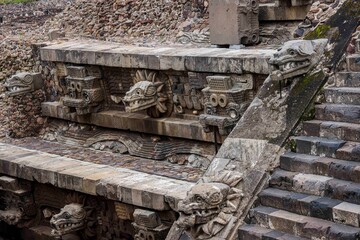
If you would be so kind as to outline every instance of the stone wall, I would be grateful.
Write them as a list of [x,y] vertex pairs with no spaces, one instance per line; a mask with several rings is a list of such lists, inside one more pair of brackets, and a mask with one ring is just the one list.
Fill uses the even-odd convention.
[[36,135],[39,131],[43,125],[45,120],[41,115],[41,103],[45,100],[44,95],[42,90],[38,90],[34,92],[16,96],[4,98],[5,106],[5,123],[7,126],[7,135],[17,138],[27,137]]

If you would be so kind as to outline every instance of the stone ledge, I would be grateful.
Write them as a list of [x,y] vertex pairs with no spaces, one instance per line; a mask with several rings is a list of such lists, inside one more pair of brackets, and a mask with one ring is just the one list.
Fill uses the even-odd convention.
[[121,168],[115,168],[110,166],[90,163],[33,150],[31,150],[4,143],[0,143],[0,173],[19,178],[46,184],[48,183],[58,187],[81,192],[88,194],[102,196],[114,200],[142,207],[158,210],[165,210],[170,209],[169,203],[172,206],[180,200],[185,198],[186,194],[194,184],[189,182],[148,174]]
[[40,48],[41,60],[53,62],[64,62],[78,64],[85,64],[124,68],[140,68],[156,70],[169,70],[216,73],[241,74],[244,72],[262,74],[269,74],[270,70],[268,64],[268,59],[277,50],[269,49],[261,49],[249,48],[236,50],[219,48],[185,48],[163,47],[154,48],[144,47],[125,46],[118,43],[90,41],[72,41]]
[[[171,118],[155,119],[145,115],[134,113],[130,113],[119,111],[105,111],[97,113],[92,113],[90,116],[82,117],[75,114],[68,113],[64,107],[60,102],[46,102],[42,104],[42,114],[45,116],[63,119],[86,124],[92,124],[98,126],[117,129],[161,135],[172,137],[182,138],[210,142],[214,142],[214,138],[213,133],[205,133],[199,121],[195,120],[190,120]],[[221,136],[217,141],[222,142]]]

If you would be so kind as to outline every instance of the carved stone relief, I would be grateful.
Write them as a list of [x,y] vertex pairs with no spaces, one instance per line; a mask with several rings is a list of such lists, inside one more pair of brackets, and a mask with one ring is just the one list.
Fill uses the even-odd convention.
[[242,179],[241,175],[227,170],[220,173],[218,176],[210,178],[208,182],[199,183],[192,188],[185,199],[178,204],[178,209],[180,216],[176,223],[179,229],[184,229],[186,234],[193,239],[208,239],[214,236],[224,229],[226,225],[230,222],[239,205],[242,198],[242,191],[237,188],[236,187]]
[[324,46],[327,44],[327,39],[319,39],[317,40],[296,40],[287,42],[280,48],[277,51],[269,61],[269,63],[272,67],[272,71],[270,75],[271,79],[275,81],[279,81],[296,77],[305,74],[317,64],[318,64],[324,50]]
[[75,66],[68,66],[67,69],[68,76],[65,78],[66,84],[66,95],[63,101],[64,106],[71,108],[75,108],[78,115],[83,115],[98,111],[101,103],[104,99],[104,93],[99,78],[94,76],[88,76],[87,70],[83,67]]
[[157,72],[145,70],[138,70],[134,78],[134,84],[126,94],[122,101],[126,104],[125,112],[136,112],[146,110],[148,115],[154,118],[169,116],[172,112],[172,101],[170,88],[170,84],[168,79],[161,79],[157,77]]
[[252,94],[253,84],[253,80],[251,75],[243,75],[236,78],[227,76],[211,76],[207,77],[208,83],[208,87],[202,90],[205,98],[205,108],[204,113],[200,117],[200,122],[204,128],[205,132],[210,132],[212,126],[218,127],[220,135],[227,135],[235,125],[253,98]]
[[41,89],[43,86],[43,82],[42,78],[41,73],[36,73],[23,72],[16,74],[11,77],[7,79],[4,85],[6,89],[6,94],[9,96],[15,96],[35,91]]

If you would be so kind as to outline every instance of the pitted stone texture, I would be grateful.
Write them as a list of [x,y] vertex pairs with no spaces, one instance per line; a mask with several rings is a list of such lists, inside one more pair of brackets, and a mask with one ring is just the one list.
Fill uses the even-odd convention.
[[337,150],[336,155],[337,158],[347,160],[360,162],[360,143],[352,142],[347,142],[344,146]]
[[360,76],[360,72],[340,72],[335,74],[335,86],[338,87],[360,87],[360,80],[359,82]]
[[304,122],[304,130],[305,134],[313,136],[319,136],[324,138],[337,139],[360,142],[360,124],[358,124],[343,122],[324,121],[316,120],[312,120],[310,121]]
[[320,120],[331,121],[337,121],[342,122],[355,123],[360,124],[360,106],[356,105],[334,104],[320,104],[322,105],[317,105],[315,106],[316,114],[316,119]]
[[353,72],[360,72],[360,54],[352,54],[354,55],[347,56],[346,60],[347,60],[348,69]]
[[265,239],[270,240],[305,240],[305,238],[303,238],[286,233],[280,231],[264,228],[257,225],[246,225],[248,224],[244,225],[239,228],[238,237],[239,240],[261,240]]
[[305,216],[300,215],[282,210],[278,210],[274,208],[268,207],[258,207],[250,211],[256,220],[265,227],[276,230],[285,232],[306,238],[316,238],[320,239],[326,237],[324,238],[334,240],[341,239],[357,239],[360,233],[360,228],[351,227],[316,218]]
[[[194,184],[188,182],[152,175],[131,170],[86,162],[60,156],[22,148],[7,144],[0,143],[0,173],[4,173],[11,176],[29,180],[31,181],[35,180],[41,183],[48,183],[63,188],[100,196],[130,204],[157,210],[165,210],[170,209],[168,202],[173,203],[177,202],[185,197],[186,193]],[[179,195],[179,191],[184,194]],[[15,169],[10,172],[9,169]]]
[[41,57],[42,61],[62,62],[81,64],[99,65],[103,66],[129,68],[142,68],[156,70],[170,70],[199,72],[232,73],[242,74],[243,72],[265,74],[269,74],[270,70],[267,62],[271,55],[275,50],[267,50],[245,49],[235,50],[207,48],[154,48],[125,46],[121,44],[105,42],[99,42],[79,41],[77,42],[69,42],[45,47],[41,49]]
[[294,138],[296,142],[296,147],[297,153],[300,153],[313,155],[330,157],[334,157],[337,149],[338,149],[345,144],[345,141],[334,139],[329,139],[317,137],[300,136]]
[[331,103],[339,104],[360,105],[360,97],[359,99],[360,92],[360,88],[350,87],[342,87],[340,88],[326,88],[325,90],[325,94],[326,102]]
[[303,154],[291,153],[287,153],[282,155],[280,159],[280,163],[281,169],[294,172],[299,172],[309,174],[314,174],[326,176],[349,181],[360,182],[360,176],[359,171],[360,167],[359,163],[352,161],[339,160],[339,159],[314,156]]

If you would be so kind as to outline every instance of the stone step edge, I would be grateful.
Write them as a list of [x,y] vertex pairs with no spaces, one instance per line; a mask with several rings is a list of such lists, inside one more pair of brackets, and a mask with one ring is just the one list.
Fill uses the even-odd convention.
[[335,223],[343,224],[355,227],[360,227],[360,205],[346,202],[330,198],[306,194],[294,192],[273,188],[268,188],[260,193],[259,197],[261,205],[275,208],[301,215],[319,218],[324,220],[331,221]]
[[280,156],[280,168],[287,171],[295,172],[299,172],[307,174],[311,174],[324,176],[331,177],[342,180],[355,182],[360,184],[360,162],[327,157],[290,152],[288,152]]
[[253,209],[251,209],[250,216],[255,220],[262,226],[291,234],[295,234],[302,237],[314,239],[319,239],[325,237],[325,239],[333,239],[334,236],[340,237],[336,239],[343,239],[345,234],[345,239],[356,239],[350,237],[358,236],[360,232],[360,228],[358,228],[341,224],[335,223],[317,218],[300,215],[286,211],[270,207],[259,206]]
[[281,240],[285,239],[292,240],[305,240],[308,238],[303,238],[280,231],[267,228],[254,224],[243,224],[238,230],[238,240],[263,240],[261,239],[274,240],[276,239]]
[[10,144],[0,143],[0,173],[19,178],[31,181],[35,180],[40,183],[51,184],[57,187],[76,191],[92,195],[98,195],[113,200],[120,201],[125,203],[157,210],[167,210],[171,208],[176,208],[178,202],[186,197],[186,193],[190,190],[194,183],[144,173],[122,168],[117,168],[106,165],[96,164],[37,151],[15,146]]
[[339,140],[340,139],[344,141],[349,141],[360,142],[360,124],[344,122],[330,121],[315,120],[311,120],[303,123],[304,134],[308,136],[312,136]]
[[297,172],[291,172],[280,169],[277,169],[272,175],[269,181],[269,186],[275,188],[290,191],[312,195],[320,196],[324,196],[330,198],[336,199],[347,202],[356,204],[360,204],[360,191],[357,190],[360,189],[360,183],[336,179],[335,178],[312,174],[305,174]]

